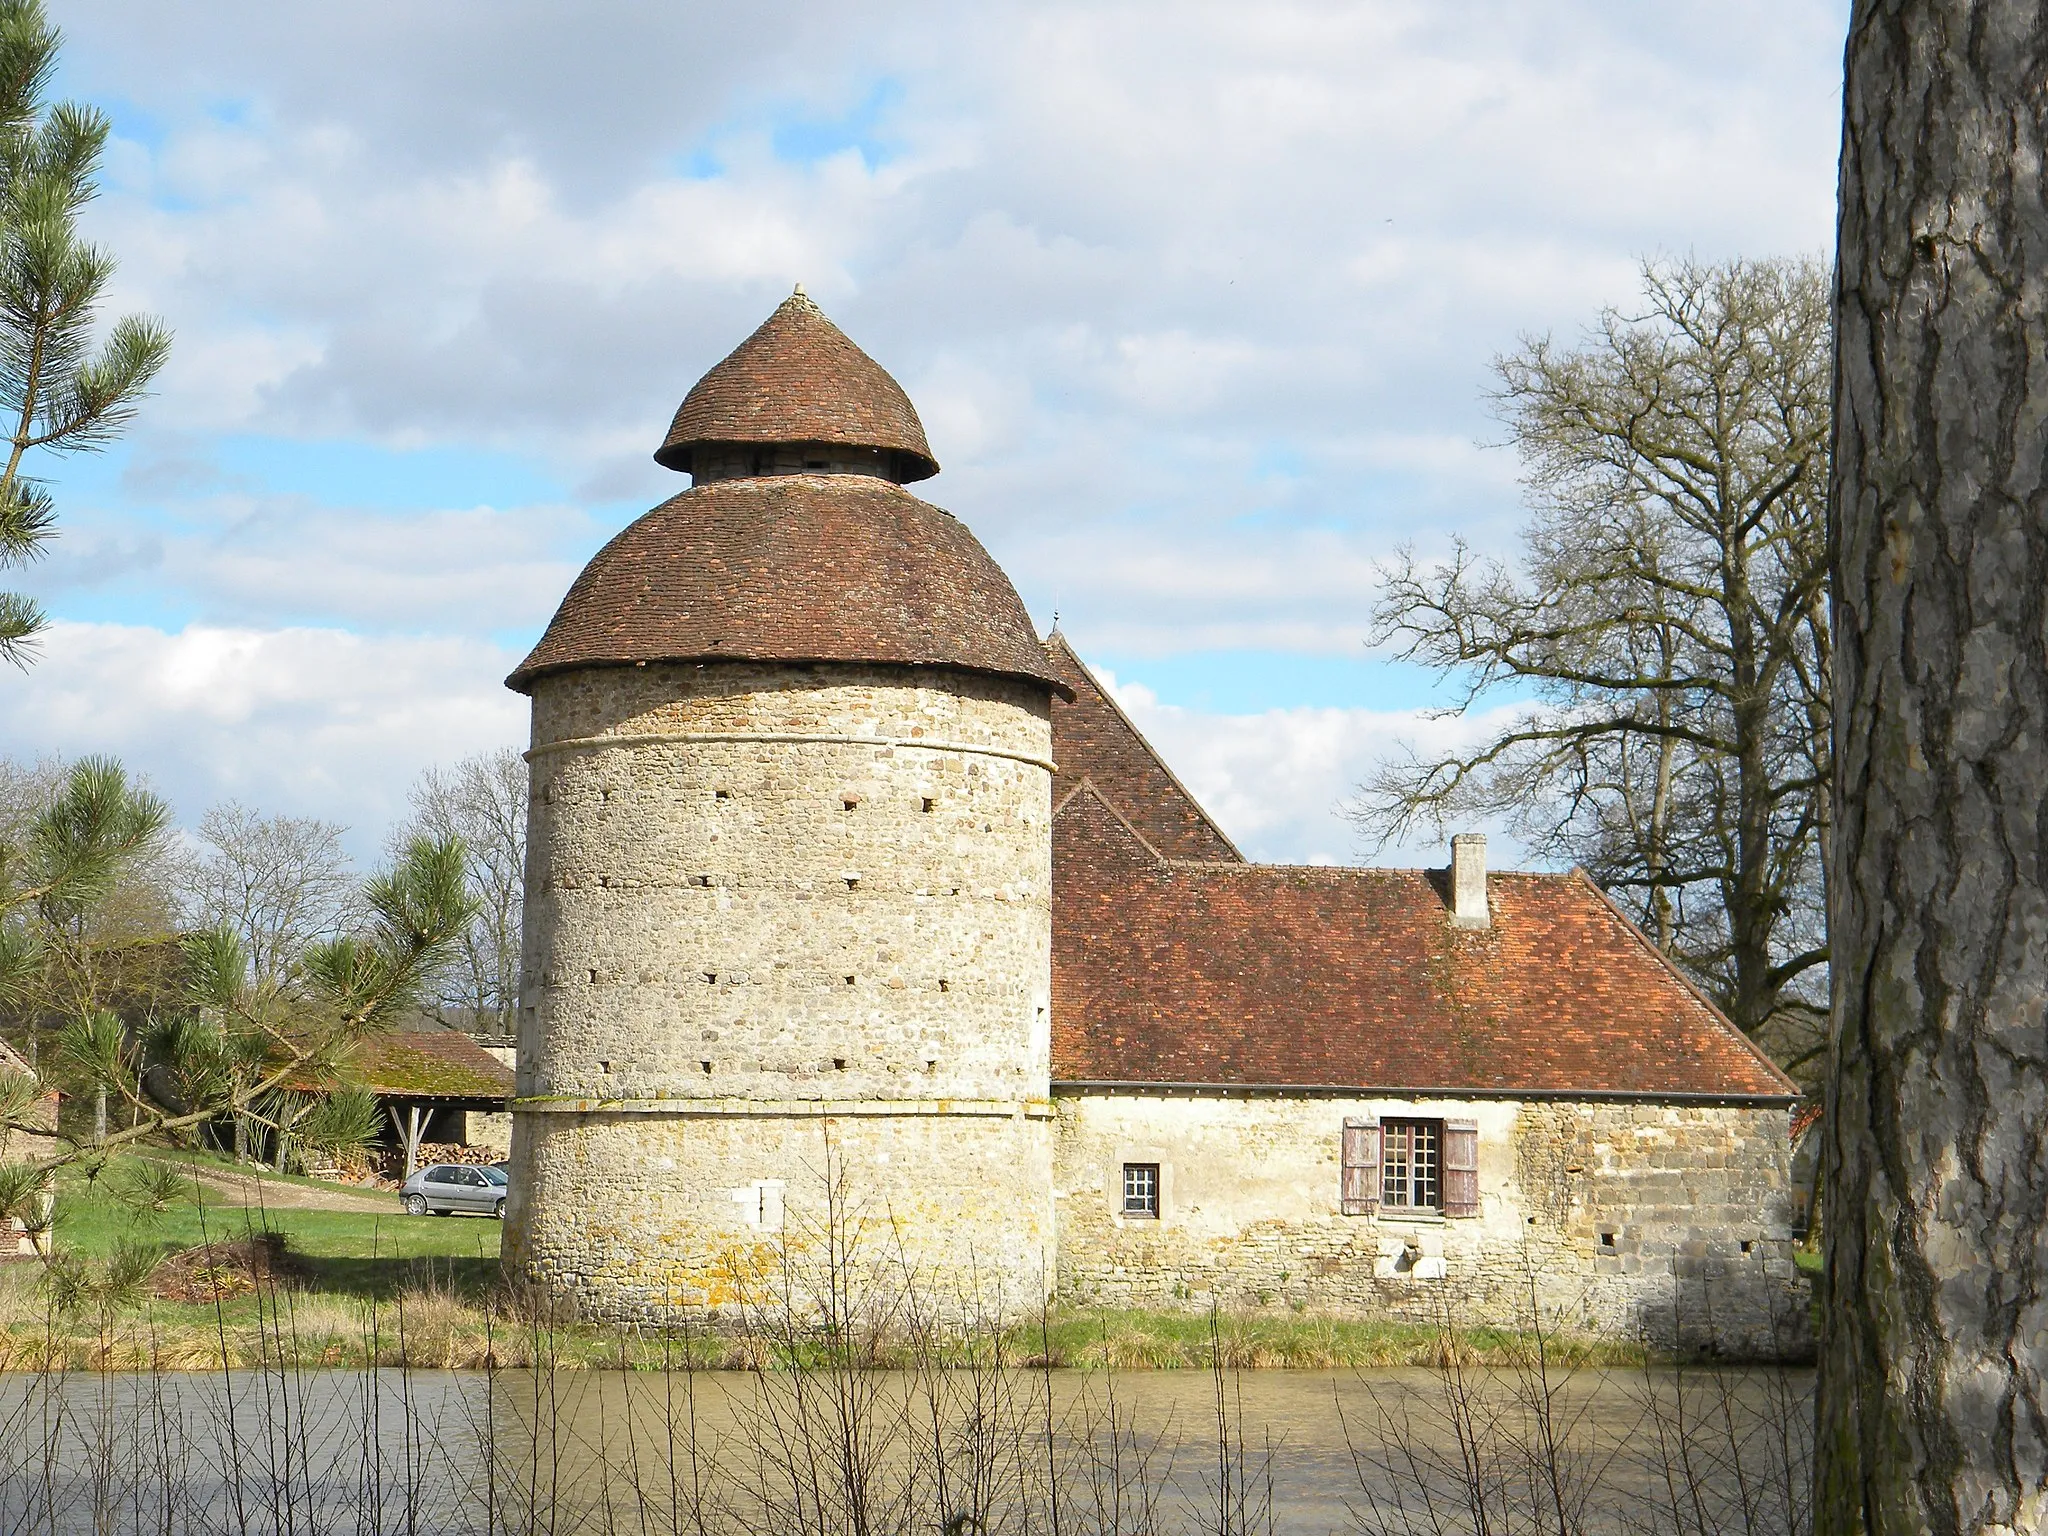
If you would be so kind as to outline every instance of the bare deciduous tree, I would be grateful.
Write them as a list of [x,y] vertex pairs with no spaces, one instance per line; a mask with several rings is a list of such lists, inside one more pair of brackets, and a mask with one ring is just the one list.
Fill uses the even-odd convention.
[[1858,0],[1850,24],[1840,185],[1834,567],[1841,717],[1832,918],[1835,1050],[1825,1127],[1826,1254],[1815,1517],[1820,1536],[2048,1530],[2048,888],[2048,626],[2048,374],[2041,361],[2048,320],[2048,9],[1988,0]]
[[528,786],[527,767],[517,751],[502,749],[466,757],[449,769],[429,768],[410,790],[412,814],[396,838],[422,837],[459,840],[466,853],[470,893],[478,912],[462,940],[459,959],[446,973],[434,1010],[442,1022],[475,1032],[510,1036],[516,1032]]
[[1353,817],[1380,838],[1473,816],[1506,815],[1538,855],[1578,862],[1629,905],[1655,940],[1700,980],[1733,1019],[1796,1065],[1821,1052],[1831,693],[1825,550],[1830,332],[1825,271],[1813,260],[1648,265],[1641,314],[1606,313],[1583,346],[1571,350],[1539,337],[1498,361],[1497,407],[1523,460],[1532,514],[1518,570],[1477,557],[1461,542],[1448,562],[1424,565],[1409,551],[1384,576],[1373,638],[1463,683],[1461,710],[1498,697],[1531,701],[1510,727],[1470,755],[1388,762],[1361,789]]
[[265,816],[232,800],[207,811],[196,836],[199,847],[186,876],[186,904],[193,927],[226,926],[237,935],[259,981],[282,982],[286,967],[311,944],[342,930],[356,886],[351,862],[341,842],[345,828],[313,817]]

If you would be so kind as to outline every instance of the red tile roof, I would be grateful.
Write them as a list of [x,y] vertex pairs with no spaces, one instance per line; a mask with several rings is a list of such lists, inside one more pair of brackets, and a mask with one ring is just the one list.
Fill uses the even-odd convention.
[[1089,780],[1157,853],[1169,858],[1239,861],[1242,855],[1171,771],[1081,660],[1057,629],[1044,644],[1053,672],[1072,690],[1072,700],[1055,700],[1052,721],[1056,774],[1052,796],[1056,804],[1084,779]]
[[459,1031],[441,1030],[393,1031],[368,1038],[357,1051],[350,1074],[376,1094],[405,1098],[496,1101],[510,1098],[514,1087],[514,1072]]
[[527,692],[540,675],[565,668],[656,661],[727,659],[934,665],[1018,677],[1067,688],[1041,647],[1026,611],[1006,576],[961,522],[886,480],[861,475],[803,474],[715,481],[689,490],[644,515],[602,548],[574,583],[540,641],[506,683]]
[[1450,925],[1443,872],[1162,861],[1091,784],[1081,784],[1058,807],[1054,824],[1053,1071],[1058,1082],[1357,1088],[1392,1092],[1795,1099],[1799,1090],[1685,982],[1583,873],[1490,875],[1491,927],[1474,932]]
[[827,444],[878,448],[895,455],[893,478],[905,482],[925,479],[939,472],[916,412],[903,389],[800,292],[783,302],[759,328],[697,382],[684,399],[655,460],[669,468],[689,473],[695,447],[718,444]]

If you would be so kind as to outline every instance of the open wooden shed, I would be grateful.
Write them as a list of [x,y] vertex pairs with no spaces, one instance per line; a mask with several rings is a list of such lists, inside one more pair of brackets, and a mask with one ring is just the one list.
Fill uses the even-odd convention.
[[384,1108],[391,1127],[392,1145],[402,1150],[407,1175],[415,1168],[422,1143],[471,1144],[474,1116],[507,1116],[514,1085],[514,1071],[458,1030],[434,1029],[392,1031],[365,1042],[354,1064],[355,1074]]

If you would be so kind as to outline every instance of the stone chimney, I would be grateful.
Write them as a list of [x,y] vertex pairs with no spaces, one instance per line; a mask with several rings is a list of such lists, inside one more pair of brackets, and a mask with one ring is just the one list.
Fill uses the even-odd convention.
[[1482,834],[1455,834],[1451,841],[1451,874],[1453,922],[1460,928],[1483,929],[1491,925],[1486,884],[1486,837]]

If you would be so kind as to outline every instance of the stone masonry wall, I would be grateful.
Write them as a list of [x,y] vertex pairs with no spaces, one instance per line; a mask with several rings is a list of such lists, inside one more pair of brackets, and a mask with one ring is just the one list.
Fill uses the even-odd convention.
[[[525,944],[508,1254],[516,1267],[574,1285],[589,1312],[638,1315],[660,1288],[648,1279],[731,1247],[735,1196],[774,1176],[796,1216],[827,1186],[798,1172],[827,1123],[848,1128],[836,1199],[897,1214],[893,1240],[933,1274],[961,1264],[1017,1294],[1042,1294],[1050,1180],[1016,1181],[1049,1166],[1050,728],[1044,687],[937,669],[711,663],[580,670],[541,679],[535,690]],[[971,1229],[935,1217],[941,1206],[973,1214]],[[988,1274],[982,1252],[1002,1254],[1003,1274]]]
[[1032,1308],[1047,1292],[1052,1244],[1049,1112],[1042,1106],[1003,1113],[875,1112],[880,1106],[842,1104],[781,1112],[631,1114],[536,1113],[520,1117],[527,1208],[508,1224],[508,1245],[517,1233],[543,1278],[589,1313],[616,1318],[653,1318],[685,1311],[716,1318],[755,1308],[814,1310],[834,1269],[861,1304],[892,1308],[909,1299],[943,1317],[971,1316]]
[[[1150,1305],[1304,1305],[1415,1321],[1514,1324],[1527,1321],[1533,1299],[1548,1321],[1645,1337],[1657,1345],[1755,1357],[1802,1354],[1809,1346],[1806,1289],[1791,1263],[1787,1113],[1781,1108],[1603,1103],[1363,1099],[1269,1095],[1180,1095],[1093,1092],[1059,1095],[1055,1168],[1060,1295],[1075,1302]],[[1468,1119],[1478,1123],[1480,1214],[1470,1217],[1342,1214],[1339,1192],[1342,1121],[1363,1116]],[[1128,1219],[1120,1211],[1122,1164],[1153,1161],[1161,1165],[1161,1217]]]

